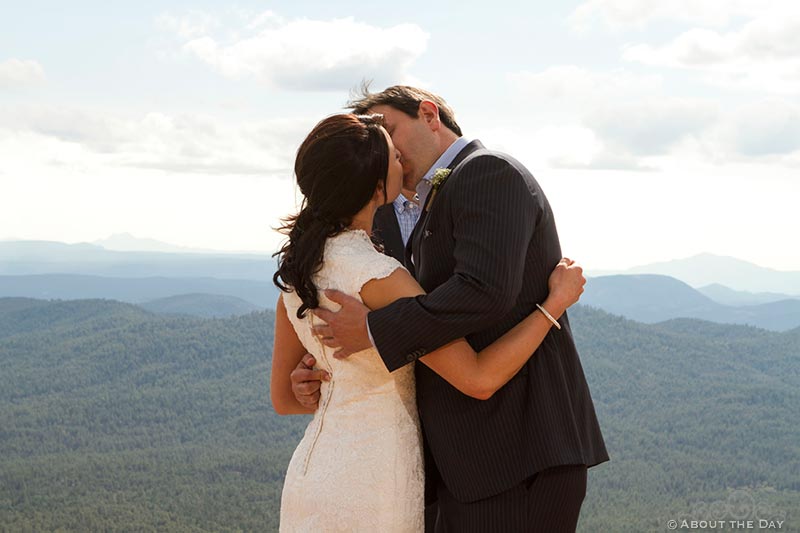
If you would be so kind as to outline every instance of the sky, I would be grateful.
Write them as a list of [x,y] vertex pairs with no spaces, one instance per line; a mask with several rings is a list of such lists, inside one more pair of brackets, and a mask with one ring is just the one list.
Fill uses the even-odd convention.
[[351,90],[367,79],[376,91],[397,83],[417,85],[442,95],[454,109],[465,135],[522,160],[542,185],[555,212],[563,252],[591,270],[618,269],[705,253],[731,256],[780,270],[800,270],[800,3],[780,0],[612,0],[503,2],[420,2],[234,1],[227,6],[213,1],[65,2],[31,0],[4,5],[0,19],[0,238],[88,243],[122,232],[183,246],[216,250],[272,252],[283,237],[273,230],[300,202],[291,171],[296,148],[317,121],[343,109]]

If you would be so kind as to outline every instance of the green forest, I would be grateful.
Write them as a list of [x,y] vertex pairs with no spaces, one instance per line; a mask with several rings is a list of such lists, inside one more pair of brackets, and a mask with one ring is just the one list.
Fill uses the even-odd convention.
[[[4,297],[0,301],[0,532],[170,531],[189,532],[277,531],[282,475],[308,418],[276,416],[269,404],[269,378],[274,317],[271,310],[233,317],[204,319],[154,314],[134,305],[108,300],[49,301]],[[612,461],[591,470],[579,532],[666,531],[668,519],[783,520],[782,532],[800,530],[800,328],[783,333],[683,319],[651,325],[640,324],[587,307],[576,307],[569,314]]]

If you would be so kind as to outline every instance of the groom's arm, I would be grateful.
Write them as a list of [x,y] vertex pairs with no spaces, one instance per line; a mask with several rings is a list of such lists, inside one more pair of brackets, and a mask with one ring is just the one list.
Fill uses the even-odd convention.
[[485,155],[468,162],[455,178],[459,181],[436,201],[443,203],[433,209],[450,209],[453,229],[455,267],[452,277],[427,295],[401,299],[386,307],[369,313],[368,318],[369,330],[376,346],[388,369],[394,370],[456,339],[485,328],[504,316],[512,309],[521,290],[527,250],[538,220],[542,213],[540,201],[513,162],[492,155]]

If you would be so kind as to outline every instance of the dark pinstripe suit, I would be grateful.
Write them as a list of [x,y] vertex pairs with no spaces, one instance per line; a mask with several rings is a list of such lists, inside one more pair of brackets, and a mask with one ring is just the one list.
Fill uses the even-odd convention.
[[400,228],[394,208],[392,203],[379,207],[375,215],[373,223],[373,233],[383,245],[385,254],[395,258],[401,263],[404,263],[405,257],[405,249]]
[[[437,193],[428,213],[424,212],[411,237],[406,262],[428,295],[403,299],[369,314],[369,329],[388,370],[394,370],[455,339],[464,336],[477,351],[485,348],[530,313],[547,297],[549,275],[562,256],[552,211],[539,185],[527,169],[511,157],[486,149],[476,140],[461,151],[450,166],[454,170]],[[434,463],[426,465],[429,482],[442,482],[459,502],[476,502],[505,492],[538,472],[560,465],[594,465],[609,460],[566,314],[561,318],[562,330],[553,329],[523,369],[489,400],[481,401],[466,397],[424,365],[416,365],[418,405],[425,435]],[[409,260],[412,251],[415,265]]]

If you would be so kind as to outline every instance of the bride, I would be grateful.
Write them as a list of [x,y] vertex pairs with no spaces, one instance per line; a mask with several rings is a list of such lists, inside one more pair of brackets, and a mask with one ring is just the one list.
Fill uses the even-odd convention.
[[[349,531],[422,532],[424,478],[421,437],[415,398],[413,364],[389,374],[374,348],[339,361],[313,332],[316,307],[335,309],[339,306],[325,297],[323,290],[334,289],[361,299],[371,310],[383,307],[400,298],[417,296],[424,292],[411,275],[394,259],[381,253],[370,237],[375,209],[396,199],[402,184],[401,156],[381,123],[381,116],[334,115],[321,121],[301,144],[296,157],[295,174],[304,199],[299,213],[288,218],[282,229],[289,237],[280,251],[279,267],[273,281],[283,291],[277,302],[271,381],[271,399],[277,414],[312,413],[296,400],[291,390],[290,373],[306,353],[311,353],[330,379],[322,384],[319,406],[289,464],[281,499],[280,531]],[[513,378],[549,332],[552,323],[538,309],[479,354],[462,338],[418,359],[463,393],[479,401],[487,398]],[[556,319],[580,297],[585,281],[579,266],[564,258],[549,277],[549,296],[541,305]]]

